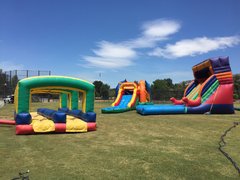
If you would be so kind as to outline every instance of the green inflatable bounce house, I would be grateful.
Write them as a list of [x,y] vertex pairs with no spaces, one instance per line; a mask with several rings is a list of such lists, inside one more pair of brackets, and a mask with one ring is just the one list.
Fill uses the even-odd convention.
[[[94,111],[94,96],[95,88],[93,84],[83,80],[75,78],[62,76],[38,76],[20,80],[17,85],[15,91],[15,114],[14,114],[16,125],[16,134],[24,134],[45,133],[54,132],[58,133],[71,132],[85,132],[89,131],[96,130],[96,114]],[[36,112],[30,112],[32,95],[35,94],[40,94],[42,93],[55,94],[59,94],[59,108],[55,110],[42,107],[43,108],[38,108]],[[79,103],[80,101],[79,94],[81,94],[81,105],[82,109],[79,109]]]

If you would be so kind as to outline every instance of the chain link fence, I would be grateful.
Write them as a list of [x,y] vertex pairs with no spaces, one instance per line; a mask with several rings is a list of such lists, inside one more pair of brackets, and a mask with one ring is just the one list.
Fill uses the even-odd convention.
[[0,97],[5,97],[14,93],[15,88],[19,80],[29,77],[36,76],[51,75],[51,71],[35,70],[15,70],[2,72],[0,69]]
[[169,102],[171,97],[175,97],[177,99],[181,99],[183,97],[184,91],[185,90],[175,90],[171,89],[173,90],[161,90],[154,92],[152,92],[152,101],[156,103],[162,103],[166,102],[167,103]]

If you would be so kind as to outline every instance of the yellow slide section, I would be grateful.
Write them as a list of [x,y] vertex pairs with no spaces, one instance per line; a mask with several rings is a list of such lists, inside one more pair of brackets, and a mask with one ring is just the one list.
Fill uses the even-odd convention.
[[128,107],[130,108],[135,106],[137,95],[137,88],[134,88],[134,89],[131,101],[128,103]]
[[38,114],[36,113],[38,112],[32,112],[30,113],[32,117],[32,122],[31,124],[33,128],[34,132],[50,132],[55,131],[55,126],[53,121],[46,118]]
[[66,126],[66,132],[87,132],[87,123],[77,118],[67,115]]

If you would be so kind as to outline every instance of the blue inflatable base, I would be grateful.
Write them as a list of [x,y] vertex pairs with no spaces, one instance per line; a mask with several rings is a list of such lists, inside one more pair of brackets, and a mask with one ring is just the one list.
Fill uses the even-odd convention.
[[207,104],[201,104],[200,106],[192,107],[187,107],[183,105],[138,105],[136,108],[136,109],[139,114],[146,115],[151,115],[170,114],[202,114],[206,113],[215,114],[233,114],[234,112],[234,108],[232,104],[213,104],[215,105]]
[[131,110],[132,109],[128,107],[114,106],[113,107],[109,107],[103,108],[101,109],[102,113],[117,113],[126,112]]
[[16,114],[15,117],[15,121],[17,125],[28,124],[30,124],[32,119],[31,115],[29,114],[31,113],[18,113],[20,114]]
[[209,112],[207,113],[216,114],[233,114],[234,112],[234,108],[232,104],[213,104],[215,105],[207,104],[202,104],[202,105],[194,107],[187,107],[187,113],[190,114],[203,114]]
[[50,109],[46,108],[41,108],[37,109],[38,114],[42,115],[43,116],[53,120],[55,124],[56,123],[66,123],[66,113]]
[[96,122],[96,113],[94,112],[90,112],[84,113],[80,110],[70,110],[67,108],[59,108],[58,110],[62,112],[65,112],[67,114],[75,117],[81,119],[86,122]]
[[168,114],[185,114],[185,106],[183,105],[138,105],[136,108],[137,112],[143,115],[151,115]]

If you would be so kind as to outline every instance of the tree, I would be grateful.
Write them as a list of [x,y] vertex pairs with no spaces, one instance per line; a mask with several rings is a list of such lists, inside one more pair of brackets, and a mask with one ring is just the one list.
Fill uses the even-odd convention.
[[116,96],[115,93],[115,88],[113,88],[109,90],[109,97],[115,97]]
[[168,100],[169,98],[169,93],[173,88],[174,86],[171,79],[170,78],[161,80],[159,79],[155,80],[151,86],[152,92],[152,98],[155,100]]
[[234,98],[237,99],[240,97],[240,74],[236,74],[233,76],[234,84]]
[[101,95],[101,91],[100,93],[101,89],[101,86],[102,88],[103,82],[101,81],[94,81],[93,83],[95,86],[95,97],[100,97]]
[[103,99],[109,99],[109,94],[110,86],[107,84],[103,84],[100,89],[100,94]]
[[3,96],[7,94],[5,94],[6,92],[6,85],[5,87],[6,81],[6,73],[3,72],[1,68],[0,70],[0,95]]
[[13,94],[14,92],[14,91],[19,80],[17,75],[15,75],[12,77],[11,84],[11,90]]
[[168,88],[173,88],[174,86],[172,82],[172,79],[168,78],[163,80],[165,81]]
[[184,81],[179,83],[173,84],[172,79],[168,78],[166,79],[159,79],[155,80],[151,86],[152,95],[152,99],[155,100],[168,100],[172,97],[174,97],[178,99],[181,99],[183,95],[184,91],[187,86],[191,81]]
[[109,97],[110,86],[107,84],[105,84],[101,81],[97,81],[97,80],[92,83],[95,85],[95,97],[101,97],[103,99],[108,99]]

